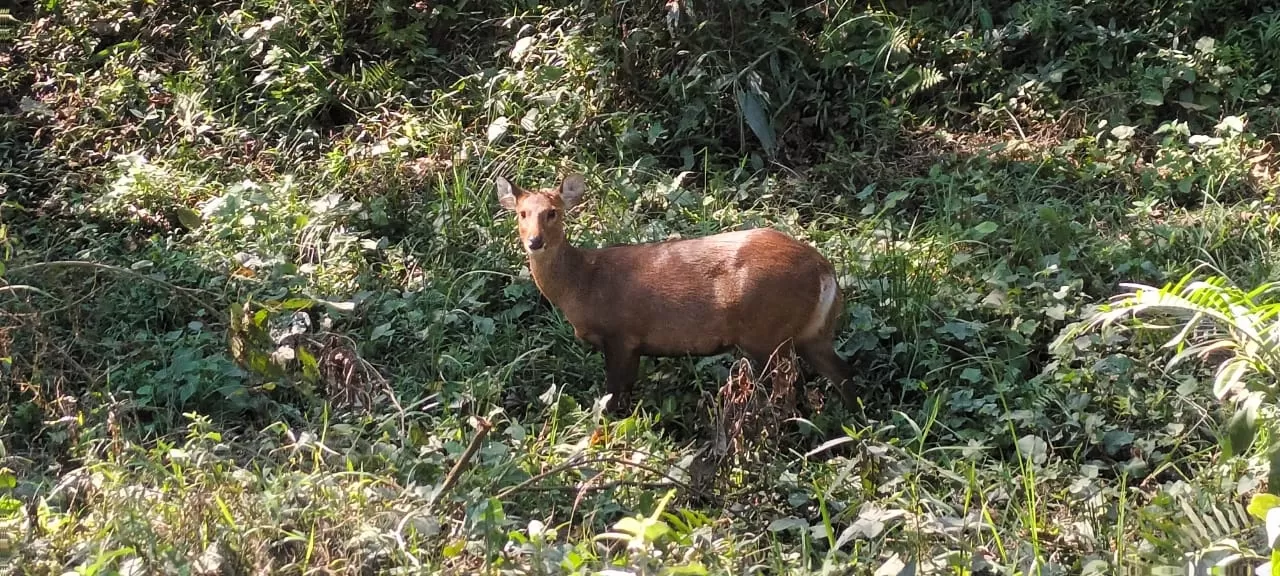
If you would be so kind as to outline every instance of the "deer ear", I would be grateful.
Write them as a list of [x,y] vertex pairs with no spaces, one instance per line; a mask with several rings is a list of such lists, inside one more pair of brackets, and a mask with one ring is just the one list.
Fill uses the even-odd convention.
[[499,176],[495,180],[499,204],[504,208],[508,210],[513,210],[516,208],[518,191],[508,180],[503,177]]
[[566,209],[571,208],[579,203],[585,193],[585,179],[583,175],[579,174],[571,174],[564,179],[561,183],[559,193]]

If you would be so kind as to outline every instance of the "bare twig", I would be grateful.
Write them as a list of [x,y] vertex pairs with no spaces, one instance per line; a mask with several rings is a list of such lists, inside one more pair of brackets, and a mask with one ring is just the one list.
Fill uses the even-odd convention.
[[[541,480],[560,472],[593,464],[608,463],[638,469],[659,476],[666,480],[665,487],[676,487],[688,492],[706,498],[710,496],[705,492],[673,477],[663,471],[648,465],[634,462],[619,458],[606,456],[587,459],[580,457],[576,457],[498,493],[496,498],[501,500],[521,490],[535,489],[543,492],[547,488],[530,488]],[[587,488],[584,486],[572,487],[580,490]],[[619,481],[628,483],[633,481]],[[608,484],[603,484],[599,486],[608,486]],[[566,490],[571,487],[562,487]]]
[[538,474],[533,476],[518,484],[507,488],[498,493],[495,498],[502,500],[511,494],[528,488],[541,480],[569,469],[598,461],[594,460],[586,461],[582,455],[577,455],[562,463]]
[[0,291],[10,292],[16,295],[18,292],[23,290],[35,293],[50,298],[54,298],[52,295],[45,291],[36,287],[28,285],[10,285],[0,285]]
[[89,261],[69,260],[62,260],[30,264],[11,269],[7,272],[8,276],[35,271],[46,268],[89,268],[97,270],[106,271],[156,284],[183,295],[199,305],[211,310],[217,308],[195,295],[200,294],[216,297],[215,293],[203,289],[178,286],[169,282],[119,266]]
[[476,434],[468,446],[445,478],[439,489],[428,502],[427,509],[432,509],[442,497],[458,480],[462,472],[466,468],[493,426],[487,419],[479,419],[478,429]]
[[420,566],[420,563],[416,557],[408,552],[406,543],[403,537],[403,529],[410,519],[420,514],[430,511],[439,501],[442,497],[458,480],[462,472],[477,452],[493,426],[487,419],[480,419],[477,428],[477,432],[471,442],[450,471],[439,488],[426,505],[405,514],[398,522],[394,534],[398,547],[415,566]]

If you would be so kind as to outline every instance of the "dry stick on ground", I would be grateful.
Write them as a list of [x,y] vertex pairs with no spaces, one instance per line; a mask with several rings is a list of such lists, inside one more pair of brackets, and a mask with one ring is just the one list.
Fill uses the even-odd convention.
[[451,489],[457,482],[462,472],[468,465],[493,427],[492,423],[482,417],[478,421],[476,434],[445,478],[440,487],[430,499],[426,505],[405,514],[398,523],[394,534],[398,547],[417,567],[421,565],[415,556],[407,551],[407,546],[402,535],[405,524],[413,517],[434,509],[445,493]]
[[[650,466],[614,457],[600,457],[587,459],[581,456],[577,456],[565,462],[498,493],[495,498],[501,500],[521,490],[531,489],[542,491],[561,489],[566,490],[573,489],[584,490],[591,489],[596,490],[625,485],[648,487],[659,484],[663,484],[667,487],[676,487],[705,498],[711,499],[707,493],[673,477],[658,469]],[[532,485],[545,478],[564,471],[598,463],[610,463],[638,469],[664,478],[668,482],[662,483],[645,483],[633,481],[621,481],[592,486],[545,488],[541,487],[531,488]],[[730,510],[725,509],[726,514],[734,515]]]
[[2,284],[4,285],[0,285],[0,291],[8,292],[16,295],[20,291],[28,291],[50,298],[55,298],[47,292],[36,287],[28,285]]
[[487,419],[479,419],[478,430],[470,443],[448,474],[439,489],[428,502],[427,508],[432,510],[447,491],[451,489],[458,480],[462,471],[466,468],[493,426]]
[[153,283],[164,287],[181,294],[199,305],[211,310],[217,309],[213,305],[197,297],[196,294],[203,294],[216,297],[215,293],[203,289],[183,287],[122,267],[90,261],[65,260],[30,264],[30,265],[9,269],[6,275],[11,276],[44,268],[68,267],[73,268],[88,268],[107,271]]

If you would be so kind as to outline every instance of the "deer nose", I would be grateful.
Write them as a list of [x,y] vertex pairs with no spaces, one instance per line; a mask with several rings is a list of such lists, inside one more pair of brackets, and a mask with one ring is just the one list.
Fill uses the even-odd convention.
[[544,239],[540,236],[535,236],[529,239],[528,246],[530,250],[541,250],[544,246]]

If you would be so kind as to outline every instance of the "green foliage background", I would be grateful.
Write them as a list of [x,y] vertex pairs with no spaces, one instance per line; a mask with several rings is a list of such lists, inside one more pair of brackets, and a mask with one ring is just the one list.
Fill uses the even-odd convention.
[[[1239,502],[1266,487],[1267,437],[1243,455],[1218,449],[1231,410],[1212,397],[1212,369],[1187,365],[1166,371],[1155,338],[1090,335],[1050,350],[1060,332],[1128,280],[1159,284],[1206,262],[1245,287],[1277,278],[1274,144],[1279,122],[1280,12],[1261,0],[930,2],[625,1],[181,1],[52,0],[14,10],[18,33],[0,54],[0,184],[4,255],[0,272],[0,432],[4,526],[0,554],[29,573],[146,569],[259,573],[497,570],[530,573],[615,569],[728,572],[921,569],[1085,572],[1180,560],[1178,554],[1248,527]],[[730,358],[648,361],[637,415],[615,422],[593,410],[604,367],[534,288],[490,182],[499,173],[528,186],[548,185],[572,169],[588,174],[590,199],[570,225],[574,241],[589,247],[771,224],[814,244],[838,265],[850,312],[837,344],[864,375],[866,408],[854,415],[811,395],[803,419],[772,422],[737,449],[717,391],[731,375]],[[594,538],[628,528],[630,548]],[[464,457],[481,421],[495,427]],[[457,461],[456,484],[440,487]]]

